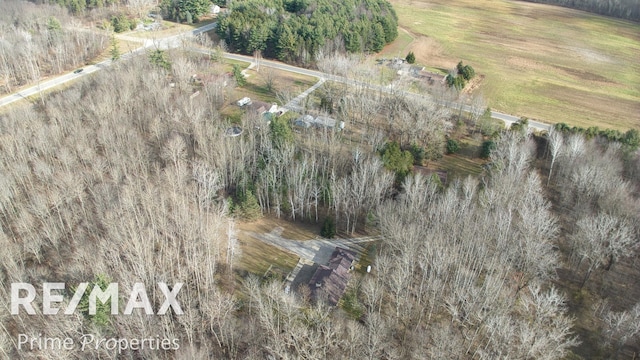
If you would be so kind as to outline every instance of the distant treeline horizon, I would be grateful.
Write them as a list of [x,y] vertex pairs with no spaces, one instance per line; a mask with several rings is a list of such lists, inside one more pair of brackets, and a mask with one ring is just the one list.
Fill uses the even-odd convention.
[[636,0],[523,0],[523,1],[560,6],[618,18],[640,22],[640,1]]

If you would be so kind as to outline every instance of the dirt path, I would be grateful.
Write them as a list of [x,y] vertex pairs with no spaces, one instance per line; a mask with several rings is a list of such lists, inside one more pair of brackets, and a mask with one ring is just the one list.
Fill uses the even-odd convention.
[[413,45],[416,39],[414,35],[409,31],[404,28],[400,27],[398,28],[405,33],[412,39],[403,49],[401,53],[404,54],[408,53],[408,49]]

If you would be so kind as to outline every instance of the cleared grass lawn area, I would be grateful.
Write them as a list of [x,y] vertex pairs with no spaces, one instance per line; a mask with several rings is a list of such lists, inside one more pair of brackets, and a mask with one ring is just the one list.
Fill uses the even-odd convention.
[[[286,90],[293,92],[293,96],[296,96],[315,84],[317,81],[315,78],[274,69],[263,67],[258,73],[254,70],[249,70],[245,73],[249,76],[246,78],[247,82],[244,86],[235,88],[232,94],[232,98],[228,99],[228,104],[222,109],[221,114],[233,123],[240,123],[242,115],[245,111],[236,105],[236,101],[244,97],[269,103],[279,103],[277,93]],[[234,64],[238,64],[242,69],[246,69],[249,63],[225,59],[224,62],[226,71],[231,73]],[[269,92],[264,79],[269,76],[273,76],[273,89]],[[273,73],[268,75],[268,71]]]
[[439,160],[437,162],[434,167],[438,170],[443,170],[447,171],[447,181],[450,182],[456,178],[464,179],[469,175],[476,177],[482,173],[484,162],[479,159],[473,159],[461,154],[453,154],[451,155],[445,155]]
[[273,222],[271,218],[263,218],[255,222],[249,223],[237,223],[238,237],[241,253],[240,258],[236,265],[238,271],[243,271],[260,276],[264,276],[268,271],[269,274],[284,277],[295,267],[298,261],[299,257],[294,254],[265,243],[247,234],[245,231],[249,231],[259,233],[269,233],[278,225]]
[[[122,56],[133,51],[134,51],[143,46],[143,43],[121,39],[116,38],[117,47],[121,57]],[[94,59],[94,64],[105,60],[111,59],[112,55],[111,54],[112,47],[110,43],[103,51],[98,58]]]
[[449,154],[445,155],[439,160],[429,164],[428,168],[447,172],[447,182],[451,182],[456,178],[463,179],[470,175],[476,177],[484,171],[483,165],[487,163],[486,160],[479,158],[481,147],[481,143],[468,137],[463,138],[465,139],[459,140],[460,150],[455,154]]
[[293,269],[297,264],[299,257],[291,253],[282,250],[278,248],[264,243],[250,236],[240,236],[239,242],[240,244],[241,256],[235,267],[239,271],[254,274],[259,276],[272,275],[282,278],[286,277]]
[[[318,79],[311,77],[265,67],[261,67],[260,72],[253,69],[247,70],[247,83],[242,87],[235,88],[234,94],[238,97],[234,101],[246,96],[269,103],[277,102],[277,94],[281,91],[290,91],[296,96],[315,84]],[[273,85],[271,90],[267,88],[266,84],[268,77],[272,77]],[[246,62],[245,65],[240,65],[246,69]]]
[[640,24],[591,14],[566,8],[516,1],[499,0],[479,2],[475,0],[391,0],[399,18],[399,25],[410,32],[415,39],[406,51],[413,50],[418,62],[430,68],[451,69],[460,59],[474,67],[477,74],[486,75],[480,90],[493,109],[551,123],[562,122],[586,127],[595,126],[624,130],[631,127],[640,128]]
[[[276,228],[281,228],[282,232],[280,236],[287,239],[304,241],[305,240],[310,240],[319,237],[320,229],[323,223],[314,224],[316,223],[291,222],[283,219],[279,219],[272,215],[268,215],[255,222],[242,225],[242,229],[260,233],[268,233],[272,231]],[[319,215],[322,219],[322,214]]]
[[248,231],[259,233],[268,233],[277,228],[282,228],[281,237],[294,240],[308,240],[317,238],[322,224],[294,223],[271,216],[267,216],[254,222],[248,223],[237,223],[241,254],[239,261],[236,265],[236,269],[261,276],[268,272],[272,275],[285,276],[295,267],[298,261],[299,257],[294,254],[264,243],[246,233]]

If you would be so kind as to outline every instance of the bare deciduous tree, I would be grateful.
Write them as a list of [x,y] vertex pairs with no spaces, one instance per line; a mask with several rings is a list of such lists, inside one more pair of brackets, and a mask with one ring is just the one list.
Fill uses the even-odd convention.
[[638,245],[638,240],[634,237],[632,229],[627,225],[625,221],[604,213],[600,213],[594,216],[589,216],[579,220],[576,224],[577,229],[573,236],[573,257],[576,268],[580,267],[583,262],[587,262],[587,268],[582,283],[582,287],[589,278],[594,270],[601,267],[609,270],[620,256],[624,256],[628,254],[630,250]]
[[547,134],[549,150],[551,155],[551,160],[548,179],[546,184],[548,184],[551,178],[554,164],[557,159],[562,153],[564,140],[562,134],[552,129]]

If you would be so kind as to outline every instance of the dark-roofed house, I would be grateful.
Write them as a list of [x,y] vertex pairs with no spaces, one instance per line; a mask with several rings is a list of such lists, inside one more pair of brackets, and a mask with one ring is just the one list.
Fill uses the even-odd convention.
[[328,304],[335,306],[343,295],[350,277],[350,269],[356,257],[355,253],[344,248],[336,247],[327,265],[320,265],[309,282],[309,286],[311,291],[311,295],[313,299],[326,299]]

